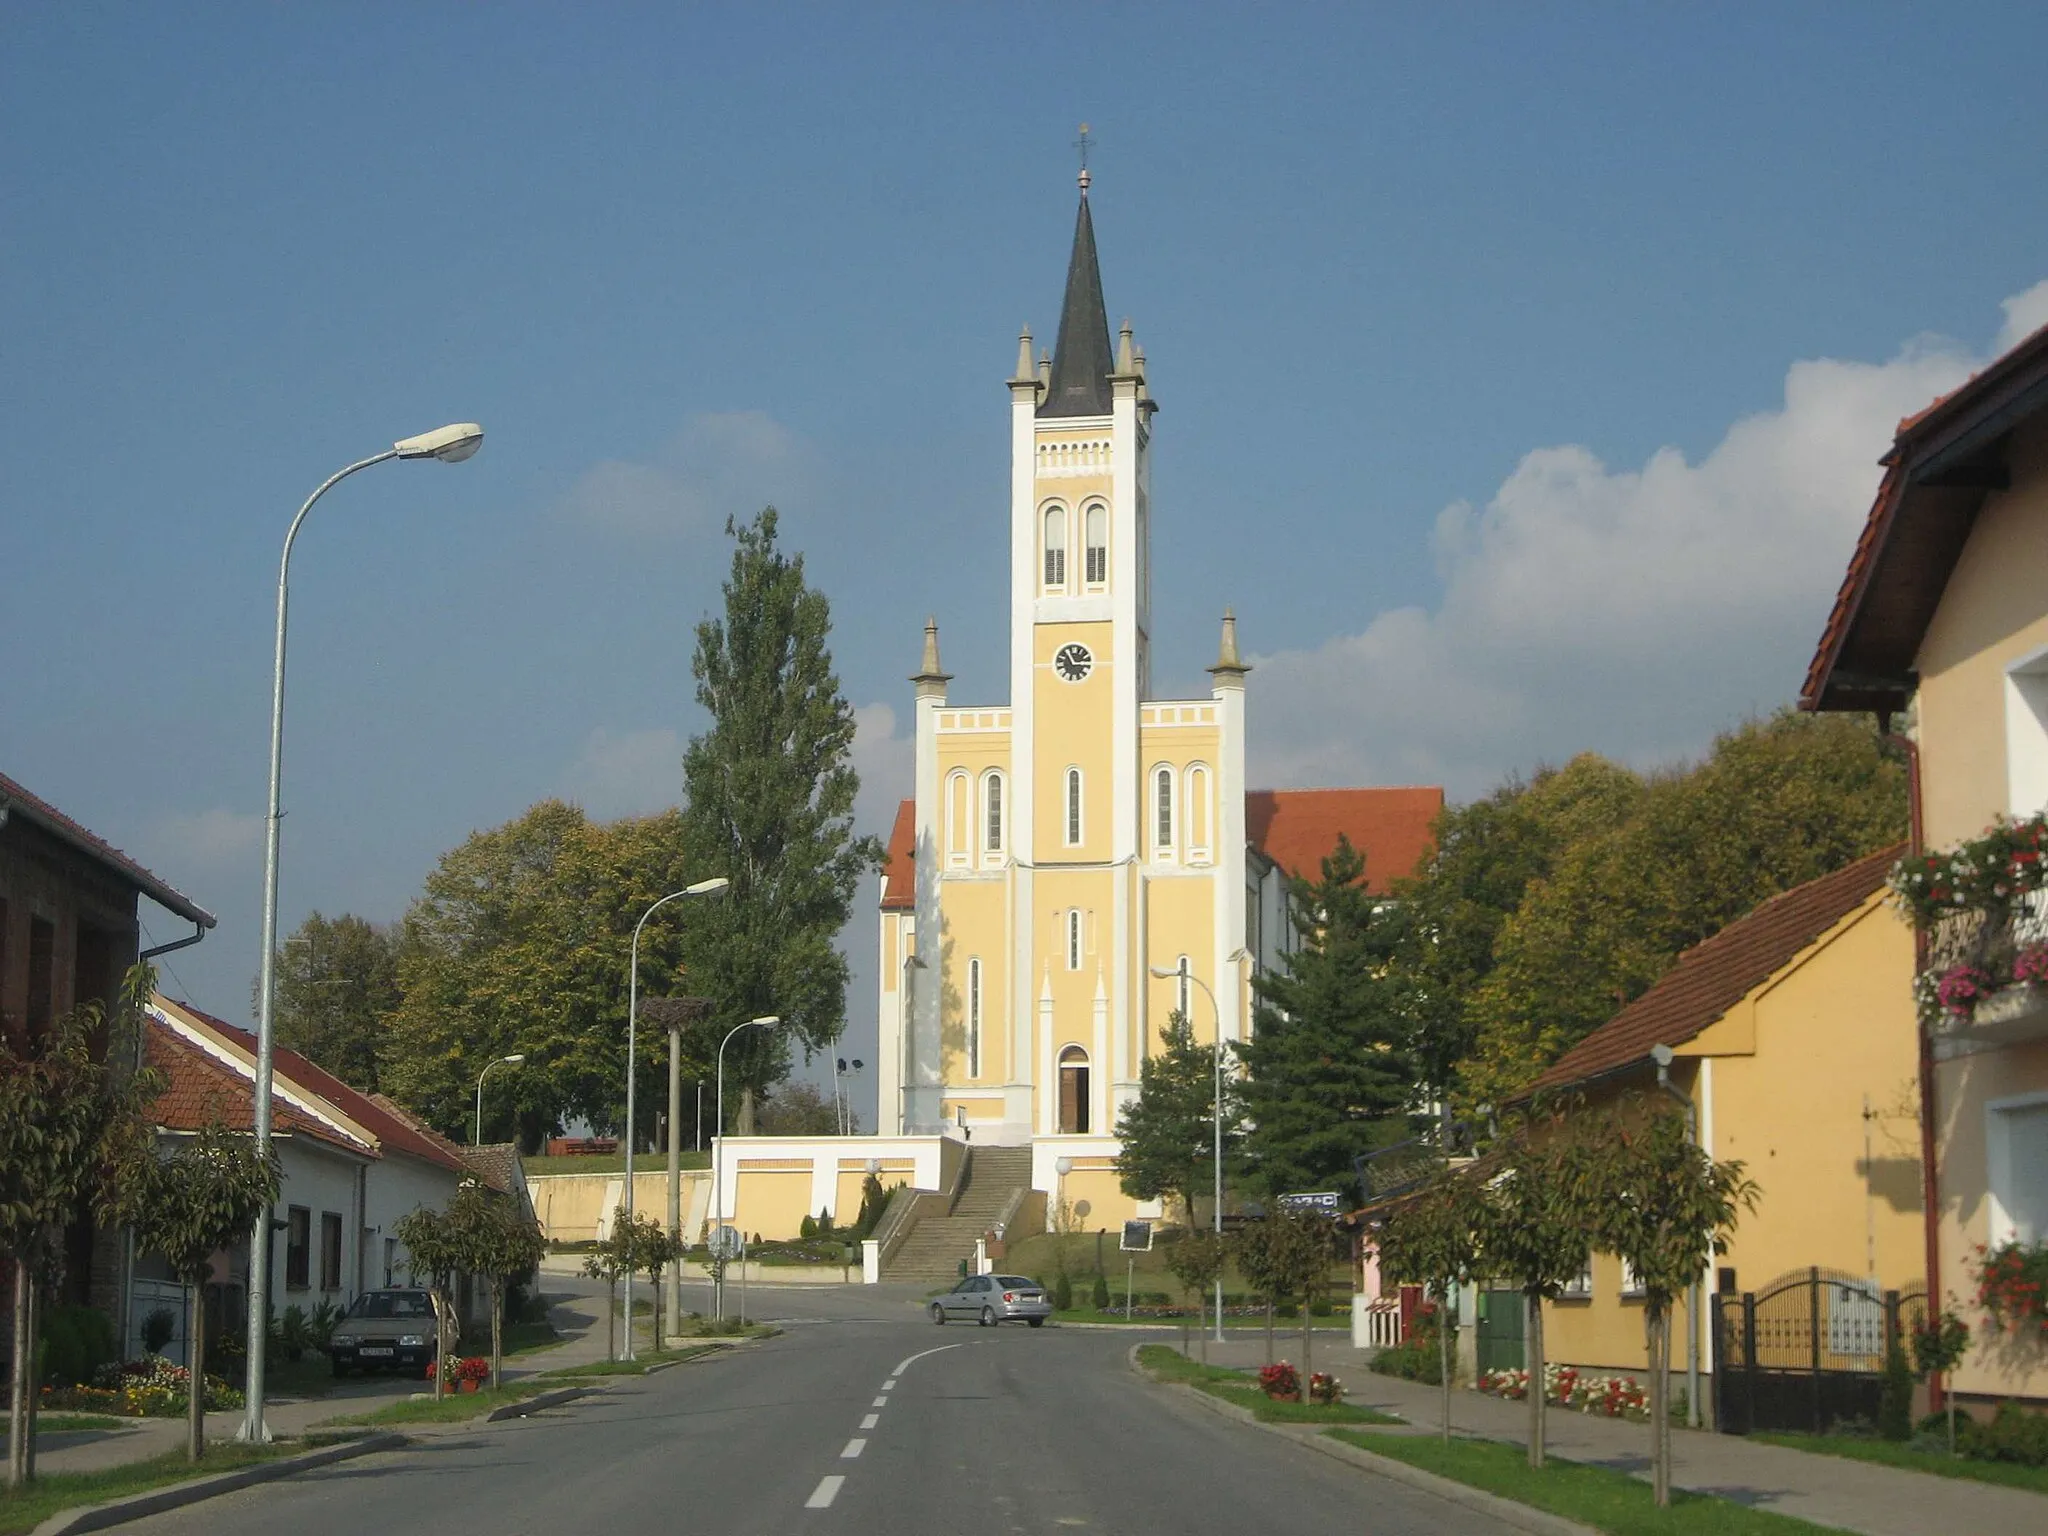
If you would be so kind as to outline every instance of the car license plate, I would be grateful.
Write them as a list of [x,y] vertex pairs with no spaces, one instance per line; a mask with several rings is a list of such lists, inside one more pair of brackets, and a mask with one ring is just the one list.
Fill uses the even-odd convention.
[[376,1347],[363,1347],[358,1350],[359,1355],[366,1356],[388,1357],[394,1354],[394,1349],[390,1347]]

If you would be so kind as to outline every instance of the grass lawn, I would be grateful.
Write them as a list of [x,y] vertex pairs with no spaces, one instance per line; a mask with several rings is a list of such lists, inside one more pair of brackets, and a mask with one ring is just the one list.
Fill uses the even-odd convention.
[[136,1424],[141,1420],[125,1416],[62,1412],[43,1412],[36,1416],[35,1425],[38,1435],[118,1429]]
[[1139,1348],[1139,1363],[1158,1379],[1185,1383],[1220,1399],[1251,1411],[1259,1421],[1287,1423],[1397,1425],[1405,1422],[1396,1417],[1350,1404],[1327,1405],[1281,1402],[1270,1399],[1242,1372],[1193,1362],[1168,1346],[1149,1345]]
[[186,1460],[183,1449],[101,1472],[44,1474],[22,1491],[0,1490],[0,1536],[14,1536],[27,1532],[60,1510],[104,1501],[296,1453],[305,1448],[288,1442],[259,1447],[223,1442],[210,1444],[205,1458],[197,1467]]
[[1610,1536],[1816,1536],[1830,1528],[1717,1498],[1674,1490],[1670,1507],[1656,1509],[1648,1483],[1615,1471],[1551,1458],[1543,1472],[1528,1468],[1523,1446],[1461,1437],[1446,1445],[1437,1436],[1386,1436],[1332,1429],[1333,1438],[1483,1490],[1594,1527]]
[[1995,1462],[1948,1455],[1945,1449],[1922,1449],[1911,1444],[1846,1436],[1824,1436],[1759,1431],[1746,1438],[1803,1451],[1866,1461],[1939,1476],[1984,1482],[2048,1493],[2048,1466],[2034,1467],[2012,1462]]
[[459,1422],[474,1418],[504,1405],[518,1402],[560,1383],[528,1379],[502,1387],[482,1389],[472,1393],[454,1393],[437,1401],[431,1398],[405,1399],[387,1404],[369,1413],[338,1417],[325,1421],[325,1427],[344,1425],[383,1427],[408,1424]]
[[644,1352],[637,1360],[600,1361],[584,1365],[561,1367],[543,1374],[551,1380],[574,1380],[590,1378],[644,1375],[654,1366],[687,1360],[715,1351],[718,1347],[714,1343],[668,1350]]

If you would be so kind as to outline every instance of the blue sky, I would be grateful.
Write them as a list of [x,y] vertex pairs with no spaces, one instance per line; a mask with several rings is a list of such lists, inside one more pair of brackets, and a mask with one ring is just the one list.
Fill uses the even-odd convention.
[[[908,685],[925,612],[939,615],[956,699],[995,698],[1002,684],[1005,398],[1020,321],[1049,342],[1072,223],[1075,125],[1093,124],[1096,220],[1111,314],[1134,318],[1159,395],[1155,668],[1165,689],[1195,690],[1227,602],[1252,653],[1253,777],[1275,783],[1443,781],[1459,796],[1584,746],[1649,763],[1701,751],[1717,729],[1793,695],[1894,421],[2048,315],[2048,116],[2037,84],[2048,19],[2039,7],[636,7],[16,6],[0,24],[0,454],[0,765],[221,913],[219,933],[172,962],[196,1002],[241,1017],[255,963],[271,606],[278,544],[296,503],[340,464],[444,420],[480,419],[490,439],[468,465],[384,465],[334,493],[301,539],[293,589],[284,908],[396,917],[442,849],[552,793],[610,815],[664,804],[691,731],[690,627],[718,599],[724,517],[774,499],[834,603],[841,674],[860,715],[871,821],[905,788]],[[866,967],[848,1003],[856,1054],[873,1038]],[[864,962],[873,930],[865,909],[848,940]]]

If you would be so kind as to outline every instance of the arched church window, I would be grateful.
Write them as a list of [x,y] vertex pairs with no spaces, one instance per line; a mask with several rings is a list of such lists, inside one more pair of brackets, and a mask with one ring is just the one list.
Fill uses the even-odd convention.
[[946,856],[948,867],[967,867],[972,850],[972,803],[968,776],[964,770],[956,770],[947,778],[944,797]]
[[1154,778],[1155,804],[1155,850],[1163,855],[1171,851],[1174,845],[1173,770],[1163,765],[1156,770]]
[[1065,775],[1065,844],[1070,847],[1079,846],[1083,839],[1082,775],[1078,768],[1070,768]]
[[1195,765],[1187,770],[1187,788],[1181,815],[1187,859],[1189,863],[1208,863],[1212,841],[1211,826],[1212,811],[1209,794],[1209,773],[1205,766]]
[[982,963],[977,957],[969,959],[967,976],[966,1041],[967,1073],[970,1078],[978,1078],[981,1074],[982,1000]]
[[1048,591],[1062,591],[1066,584],[1067,517],[1065,508],[1054,504],[1044,514],[1044,545],[1043,586]]
[[991,771],[984,778],[984,805],[983,848],[986,855],[999,856],[1004,850],[1004,777],[999,771]]
[[1108,555],[1107,544],[1107,509],[1102,503],[1088,505],[1085,514],[1085,581],[1090,587],[1106,584]]
[[1059,1127],[1062,1134],[1084,1135],[1089,1133],[1089,1060],[1087,1052],[1078,1045],[1068,1045],[1061,1050],[1059,1060]]

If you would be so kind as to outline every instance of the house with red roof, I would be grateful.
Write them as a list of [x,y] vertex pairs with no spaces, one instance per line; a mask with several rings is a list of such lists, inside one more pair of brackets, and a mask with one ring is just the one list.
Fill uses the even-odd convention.
[[[394,1105],[357,1091],[285,1046],[274,1047],[272,1138],[282,1172],[269,1293],[280,1315],[286,1307],[344,1309],[364,1290],[409,1282],[408,1256],[395,1233],[398,1220],[418,1207],[444,1207],[465,1179],[476,1176],[460,1150],[424,1130]],[[231,1130],[249,1130],[253,1120],[256,1039],[251,1033],[159,993],[145,1011],[145,1056],[170,1079],[154,1108],[160,1137],[173,1141],[217,1120]],[[142,1329],[153,1311],[169,1311],[175,1324],[171,1357],[183,1359],[187,1290],[170,1277],[159,1255],[137,1255],[130,1281],[128,1353],[141,1353]],[[206,1297],[209,1329],[235,1337],[245,1325],[249,1257],[245,1243],[217,1257]]]
[[1930,1191],[1922,1267],[1936,1295],[1957,1298],[1976,1340],[1951,1383],[1966,1405],[1982,1408],[2011,1397],[2048,1403],[2048,1335],[2025,1323],[2015,1332],[1978,1301],[1983,1252],[2039,1256],[2048,1244],[2048,990],[2032,982],[2030,968],[2048,962],[2048,909],[2035,841],[2048,833],[2048,331],[2048,327],[2028,336],[1956,390],[1900,424],[1882,461],[1886,469],[1806,674],[1803,708],[1874,713],[1911,743],[1915,870],[1923,877],[1919,1095],[1922,1177]]
[[[1696,1303],[1681,1303],[1673,1320],[1672,1362],[1683,1370],[1696,1346],[1706,1416],[1724,1428],[1808,1429],[1811,1391],[1757,1391],[1757,1377],[1742,1370],[1744,1328],[1759,1327],[1777,1352],[1757,1351],[1760,1366],[1805,1365],[1812,1355],[1791,1345],[1818,1321],[1825,1366],[1836,1384],[1822,1406],[1830,1413],[1873,1415],[1888,1318],[1910,1318],[1926,1297],[1915,1089],[1917,1028],[1912,996],[1914,934],[1887,898],[1886,877],[1904,849],[1892,846],[1774,897],[1682,954],[1659,982],[1564,1054],[1528,1091],[1531,1099],[1589,1108],[1634,1096],[1682,1099],[1700,1146],[1716,1159],[1740,1161],[1762,1190],[1757,1207],[1741,1214]],[[1642,1295],[1619,1258],[1597,1253],[1575,1286],[1544,1309],[1549,1359],[1589,1372],[1641,1375],[1647,1366]],[[1480,1299],[1480,1368],[1519,1363],[1521,1294],[1503,1291]]]

